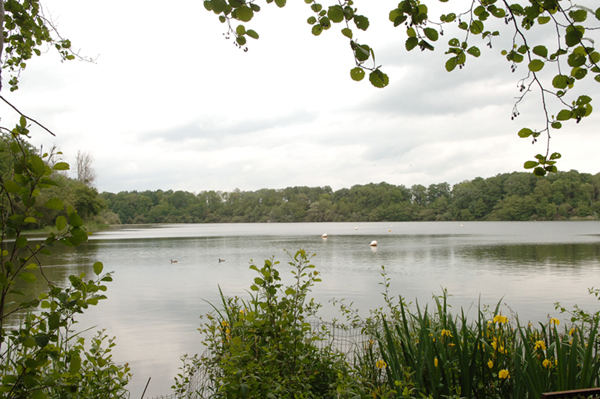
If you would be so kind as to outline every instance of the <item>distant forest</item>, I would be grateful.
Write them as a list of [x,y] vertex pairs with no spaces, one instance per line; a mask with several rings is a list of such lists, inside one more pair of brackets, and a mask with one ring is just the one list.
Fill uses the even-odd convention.
[[501,174],[488,178],[477,178],[451,186],[447,183],[432,184],[427,187],[420,185],[409,187],[385,183],[358,185],[334,191],[329,187],[290,187],[282,189],[263,189],[256,191],[241,191],[237,189],[231,192],[203,191],[197,194],[183,191],[137,191],[113,193],[105,192],[98,195],[104,203],[108,214],[118,216],[111,218],[112,223],[136,224],[153,223],[226,223],[289,222],[432,221],[484,221],[499,220],[514,221],[584,219],[598,220],[600,213],[600,173],[593,175],[572,170],[537,178],[531,173],[517,172]]

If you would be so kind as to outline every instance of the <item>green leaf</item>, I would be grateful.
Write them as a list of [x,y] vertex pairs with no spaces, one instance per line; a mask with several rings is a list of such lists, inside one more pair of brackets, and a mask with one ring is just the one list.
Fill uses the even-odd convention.
[[559,112],[556,118],[559,121],[565,121],[571,119],[572,115],[572,111],[564,109]]
[[76,227],[80,227],[83,225],[83,221],[82,218],[76,213],[74,212],[69,214],[69,222],[71,226]]
[[4,182],[4,187],[6,190],[8,192],[13,194],[19,192],[19,191],[21,188],[21,186],[19,184],[12,180],[7,180],[9,181]]
[[18,236],[15,242],[18,249],[23,248],[27,245],[28,241],[26,237],[22,236]]
[[34,274],[29,272],[22,272],[24,273],[20,273],[19,276],[22,280],[28,283],[33,283],[37,280]]
[[52,198],[46,202],[44,206],[47,208],[57,210],[62,210],[64,207],[64,203],[58,198]]
[[552,79],[552,84],[555,88],[559,89],[563,89],[567,88],[568,84],[568,77],[564,75],[557,75]]
[[595,11],[595,15],[598,20],[600,20],[600,8],[599,8]]
[[457,65],[457,58],[455,57],[451,57],[453,58],[448,59],[445,64],[445,67],[448,72],[450,72],[455,69],[455,68]]
[[551,127],[555,129],[560,129],[562,126],[563,125],[559,122],[553,122],[552,124],[551,122]]
[[419,42],[418,38],[414,37],[410,37],[406,39],[405,47],[407,51],[411,51],[413,49],[417,46]]
[[254,39],[259,39],[259,34],[255,31],[251,29],[246,31],[246,35]]
[[31,168],[34,173],[38,176],[42,176],[44,173],[46,169],[46,165],[42,159],[39,156],[35,155],[30,155],[29,159],[31,163]]
[[580,95],[576,101],[576,105],[582,105],[590,103],[592,100],[592,98],[586,95]]
[[471,46],[467,51],[467,53],[475,57],[479,57],[481,54],[481,52],[479,48],[475,46]]
[[522,138],[526,138],[532,135],[533,133],[533,131],[531,129],[527,128],[523,128],[518,132],[518,136]]
[[575,79],[580,80],[584,78],[587,74],[588,70],[586,68],[576,67],[572,69],[571,74]]
[[345,28],[341,30],[342,34],[348,38],[351,39],[353,38],[353,34],[352,30],[348,28]]
[[560,159],[561,157],[561,155],[562,154],[554,152],[556,153],[551,154],[550,158],[551,160]]
[[236,11],[237,19],[242,21],[245,22],[249,22],[253,17],[254,12],[250,7],[246,6],[241,6],[236,9]]
[[318,36],[322,33],[323,29],[323,28],[320,24],[316,24],[312,27],[311,31],[313,35]]
[[283,8],[286,4],[286,0],[275,0],[276,5],[280,8]]
[[376,71],[372,71],[369,75],[369,79],[373,86],[377,87],[378,88],[382,88],[386,87],[389,83],[389,79],[387,75],[379,70],[379,69],[374,70]]
[[236,38],[236,42],[241,46],[245,45],[246,43],[246,38],[243,36],[239,36]]
[[536,167],[533,172],[534,175],[540,177],[541,177],[545,176],[547,172],[546,171],[544,168],[540,167]]
[[538,45],[533,48],[532,52],[537,55],[544,58],[547,58],[548,52],[547,48],[546,47],[542,45]]
[[423,32],[427,38],[433,41],[437,41],[439,36],[438,31],[432,28],[424,28]]
[[350,73],[352,80],[357,81],[362,81],[365,76],[365,72],[362,68],[358,67],[354,67],[350,72]]
[[314,25],[317,21],[316,17],[312,16],[307,19],[307,23],[311,25]]
[[368,29],[369,25],[369,21],[367,17],[359,15],[355,15],[354,18],[355,23],[358,29],[365,31]]
[[29,216],[31,217],[28,217],[24,219],[24,223],[37,223],[37,220],[33,217]]
[[219,14],[223,12],[227,7],[227,3],[223,0],[212,0],[211,3],[212,5],[212,9],[215,14]]
[[103,270],[103,266],[102,262],[95,262],[93,265],[94,274],[99,275],[101,274]]
[[476,20],[474,21],[473,21],[470,27],[470,30],[472,34],[478,35],[482,33],[484,29],[484,25],[482,21]]
[[573,26],[571,25],[566,28],[565,43],[570,47],[577,46],[575,45],[580,44],[581,39],[582,39],[586,29],[581,26]]
[[343,21],[344,19],[344,11],[341,5],[335,5],[329,7],[327,15],[329,19],[335,23],[339,23]]
[[61,231],[65,229],[67,224],[67,220],[66,219],[64,216],[59,216],[56,218],[55,225],[58,231]]
[[533,161],[527,161],[526,163],[525,161],[524,168],[527,169],[531,169],[539,165],[539,162]]
[[246,30],[244,26],[242,25],[238,25],[236,29],[236,34],[239,35],[244,35],[246,32]]
[[543,25],[551,21],[551,17],[544,16],[540,16],[538,19],[538,24]]
[[51,168],[54,170],[70,170],[70,167],[68,163],[64,162],[58,162]]
[[574,22],[582,22],[586,20],[587,18],[587,11],[583,9],[579,9],[577,10],[573,10],[569,12],[570,17],[572,18]]
[[528,66],[529,70],[533,72],[537,72],[544,68],[545,63],[543,61],[536,59],[535,59],[531,61]]
[[45,334],[39,334],[34,337],[34,338],[37,345],[38,346],[42,348],[48,345],[49,341],[49,336]]

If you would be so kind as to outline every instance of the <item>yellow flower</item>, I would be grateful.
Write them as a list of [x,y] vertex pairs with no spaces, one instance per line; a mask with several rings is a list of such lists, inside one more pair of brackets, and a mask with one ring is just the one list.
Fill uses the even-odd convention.
[[383,360],[381,359],[376,362],[376,367],[379,369],[385,369],[387,366],[386,362]]
[[497,348],[497,343],[495,339],[494,340],[491,344],[491,345],[495,351]]
[[535,345],[534,350],[537,350],[539,348],[543,350],[546,350],[546,346],[544,341],[539,340],[535,342]]
[[493,361],[490,359],[487,363],[487,364],[490,369],[493,368]]
[[496,315],[493,320],[495,324],[496,323],[507,323],[508,321],[507,317],[506,317],[502,315]]
[[551,318],[550,321],[550,323],[558,326],[560,323],[560,321],[559,320],[555,318]]
[[441,332],[441,336],[443,337],[445,336],[452,337],[450,330],[444,329]]
[[506,379],[510,378],[510,374],[509,374],[508,370],[504,369],[502,370],[500,370],[499,374],[498,372],[498,377],[501,379]]
[[569,334],[571,337],[575,331],[575,328],[571,328]]
[[552,362],[550,360],[546,359],[542,362],[543,366],[543,367],[548,368],[552,367]]
[[438,367],[438,361],[437,357],[435,358],[434,359],[434,366],[437,367]]
[[227,327],[228,326],[228,322],[224,320],[224,321],[221,322],[221,323],[223,327]]

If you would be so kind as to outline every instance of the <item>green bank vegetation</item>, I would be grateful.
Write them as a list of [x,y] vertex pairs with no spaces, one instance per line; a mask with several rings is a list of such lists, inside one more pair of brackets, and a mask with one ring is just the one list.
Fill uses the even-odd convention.
[[[311,288],[320,281],[318,272],[305,252],[301,250],[291,256],[292,285],[283,284],[277,261],[269,259],[261,266],[253,264],[249,267],[258,273],[249,290],[249,298],[229,297],[221,293],[222,302],[214,307],[202,329],[208,354],[204,356],[183,357],[184,366],[173,387],[180,398],[437,398],[541,398],[541,393],[595,387],[600,383],[600,359],[598,333],[599,313],[588,313],[575,308],[566,327],[556,317],[535,325],[521,321],[514,315],[503,315],[499,304],[494,307],[481,306],[467,314],[462,308],[453,314],[450,310],[447,292],[436,298],[432,306],[409,305],[402,296],[390,296],[390,280],[382,270],[384,307],[374,310],[363,319],[354,308],[342,302],[340,308],[348,326],[361,328],[363,336],[349,357],[339,351],[326,324],[315,330],[309,322],[319,307],[309,296]],[[188,383],[196,375],[203,375],[202,383],[190,391]],[[568,311],[557,305],[558,313]]]
[[418,184],[409,187],[384,183],[359,185],[334,191],[329,187],[290,187],[283,189],[263,189],[255,191],[245,191],[235,190],[231,192],[203,191],[198,194],[182,191],[157,191],[106,193],[100,194],[111,214],[116,214],[122,223],[165,223],[312,222],[409,221],[536,220],[597,219],[600,212],[600,172],[594,175],[573,171],[559,172],[543,177],[521,172],[507,173],[488,178],[477,178],[450,186],[448,183],[432,184],[427,187]]

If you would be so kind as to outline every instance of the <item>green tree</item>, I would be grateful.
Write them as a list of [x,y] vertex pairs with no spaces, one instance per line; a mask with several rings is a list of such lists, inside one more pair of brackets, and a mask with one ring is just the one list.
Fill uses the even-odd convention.
[[[443,35],[450,38],[444,46],[448,57],[444,68],[449,72],[464,68],[469,57],[477,58],[485,54],[485,49],[479,49],[481,39],[490,50],[500,35],[510,39],[510,46],[500,52],[513,72],[520,72],[517,79],[520,92],[512,112],[512,118],[519,117],[519,107],[530,92],[537,92],[540,96],[541,120],[537,128],[524,127],[518,132],[519,136],[536,142],[541,135],[545,135],[547,142],[545,154],[538,154],[524,165],[538,176],[557,171],[555,164],[562,154],[550,151],[550,130],[558,130],[567,121],[578,123],[592,112],[592,97],[574,90],[574,86],[586,88],[586,80],[600,81],[600,54],[595,48],[600,18],[600,9],[587,8],[585,0],[575,2],[563,0],[474,0],[443,8],[443,13],[433,12],[436,1],[401,0],[397,7],[387,11],[390,24],[405,31],[405,50],[433,50]],[[350,77],[357,82],[368,76],[372,85],[381,89],[389,84],[389,78],[376,61],[374,46],[358,41],[358,34],[370,28],[370,21],[359,9],[360,2],[356,0],[342,0],[325,4],[316,0],[305,0],[314,15],[307,19],[312,35],[319,36],[337,24],[342,36],[349,42],[355,64],[350,71]],[[244,1],[204,0],[205,9],[217,15],[220,21],[226,25],[227,35],[233,37],[238,47],[247,49],[247,38],[258,39],[260,34],[246,26],[262,8],[257,0]],[[266,0],[267,4],[274,2],[280,8],[286,6],[286,0]]]
[[[128,367],[113,364],[111,352],[114,342],[101,331],[91,342],[91,347],[86,350],[85,339],[73,333],[74,317],[104,299],[105,283],[112,280],[110,273],[102,275],[103,265],[97,261],[93,266],[95,278],[86,278],[85,274],[69,276],[69,286],[61,287],[46,279],[39,255],[50,255],[52,246],[57,245],[76,246],[87,240],[82,218],[74,207],[57,196],[44,194],[60,185],[56,180],[63,180],[58,172],[68,170],[70,165],[53,159],[53,151],[46,153],[33,149],[26,141],[30,133],[30,121],[50,131],[21,112],[0,95],[21,117],[14,129],[0,126],[3,137],[0,144],[0,283],[0,398],[114,398],[128,396],[125,387],[131,375]],[[60,37],[49,20],[44,16],[39,0],[2,0],[0,4],[0,61],[0,90],[8,72],[10,91],[18,90],[18,77],[34,54],[39,55],[49,47],[57,49],[63,60],[75,59],[69,40]],[[39,219],[50,216],[56,231],[40,242],[31,242],[24,233],[29,226],[39,226]],[[32,298],[24,294],[17,284],[34,284],[39,278],[44,279],[48,290]],[[54,212],[49,214],[39,211],[41,206]]]

